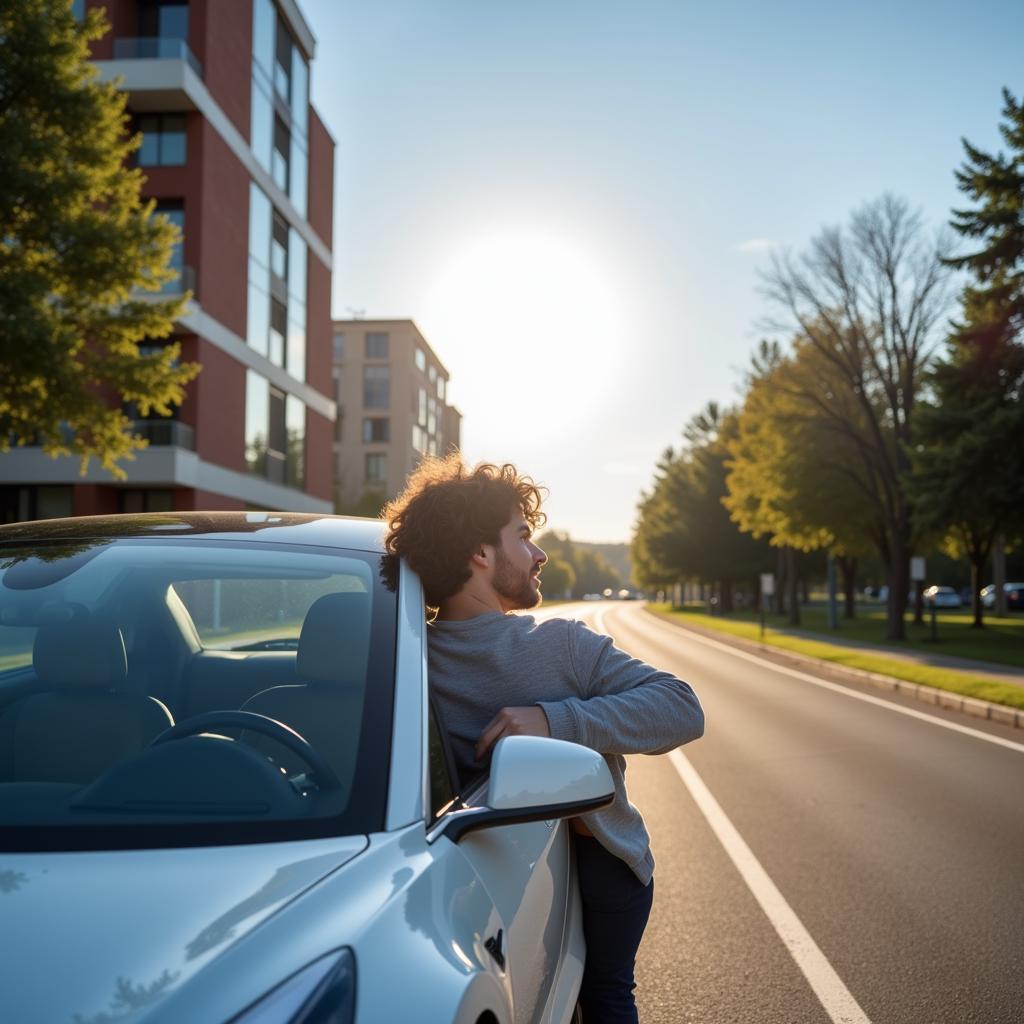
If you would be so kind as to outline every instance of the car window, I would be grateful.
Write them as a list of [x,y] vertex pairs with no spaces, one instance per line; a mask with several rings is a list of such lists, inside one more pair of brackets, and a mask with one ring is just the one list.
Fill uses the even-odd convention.
[[213,650],[297,650],[302,625],[311,606],[322,596],[333,593],[351,593],[368,594],[372,585],[366,574],[366,567],[361,564],[356,571],[314,575],[310,578],[278,577],[239,579],[229,575],[179,581],[172,584],[175,594],[183,603],[195,627],[202,647]]
[[431,708],[429,719],[429,758],[430,780],[430,806],[433,818],[438,817],[452,803],[456,796],[456,790],[454,786],[449,754],[442,737],[433,708]]
[[361,552],[257,541],[130,537],[72,544],[0,547],[0,832],[57,848],[240,841],[374,831],[381,827],[386,793],[396,626],[395,596],[379,580],[379,556]]

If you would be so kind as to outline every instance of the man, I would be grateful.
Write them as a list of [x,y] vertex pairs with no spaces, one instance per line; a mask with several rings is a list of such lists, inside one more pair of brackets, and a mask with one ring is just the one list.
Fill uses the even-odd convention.
[[427,604],[434,616],[428,631],[429,680],[463,780],[483,770],[492,747],[503,735],[552,736],[586,745],[604,755],[617,788],[612,805],[572,821],[587,954],[580,996],[585,1024],[636,1022],[634,961],[652,904],[654,862],[642,816],[628,801],[624,784],[625,754],[666,752],[703,734],[703,711],[689,685],[618,650],[609,637],[595,633],[579,621],[557,618],[538,622],[531,616],[509,614],[541,603],[540,574],[547,557],[531,537],[543,521],[540,488],[510,465],[481,464],[470,470],[457,455],[424,461],[412,475],[404,493],[385,508],[388,551],[405,559],[422,580]]

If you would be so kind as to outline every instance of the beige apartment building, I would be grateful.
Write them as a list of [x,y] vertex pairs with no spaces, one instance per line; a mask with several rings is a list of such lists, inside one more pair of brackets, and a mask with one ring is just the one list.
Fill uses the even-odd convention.
[[460,445],[461,414],[448,401],[449,374],[412,319],[380,320],[334,320],[333,372],[337,413],[334,444],[334,497],[337,510],[374,513],[374,506],[400,492],[407,477],[424,455],[443,455]]

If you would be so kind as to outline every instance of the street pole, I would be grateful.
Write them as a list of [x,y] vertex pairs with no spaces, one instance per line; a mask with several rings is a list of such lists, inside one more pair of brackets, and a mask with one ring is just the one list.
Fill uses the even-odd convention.
[[827,556],[828,596],[828,628],[836,631],[839,627],[839,621],[837,603],[836,571],[834,553],[829,549]]
[[774,576],[770,573],[761,573],[760,578],[759,598],[760,612],[760,638],[763,643],[765,629],[766,604],[768,600],[774,593]]

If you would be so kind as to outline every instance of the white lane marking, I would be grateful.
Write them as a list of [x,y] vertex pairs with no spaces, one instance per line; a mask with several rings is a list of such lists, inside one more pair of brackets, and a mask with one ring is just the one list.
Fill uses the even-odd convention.
[[[798,670],[777,664],[769,660],[712,639],[692,630],[685,630],[686,637],[737,657],[825,689],[896,712],[1022,753],[1024,753],[1024,744],[1016,742],[934,716],[842,685],[818,678]],[[651,614],[649,623],[645,621],[644,626],[661,627],[666,630],[677,630],[681,628],[660,620]],[[597,615],[603,632],[603,612]],[[642,631],[643,627],[634,622],[629,624]]]
[[678,748],[667,754],[671,762],[728,855],[808,982],[819,1001],[834,1024],[871,1024],[869,1019],[726,815],[689,761]]

